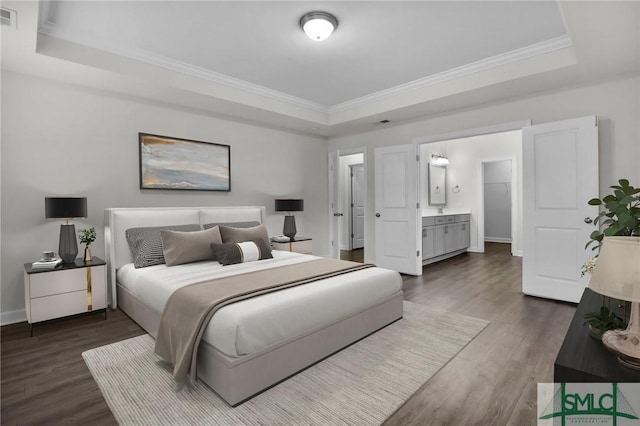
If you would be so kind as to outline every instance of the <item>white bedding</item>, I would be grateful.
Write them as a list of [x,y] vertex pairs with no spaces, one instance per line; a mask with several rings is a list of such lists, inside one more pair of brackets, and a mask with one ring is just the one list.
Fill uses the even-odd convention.
[[[402,280],[397,272],[378,268],[370,268],[260,296],[223,307],[215,313],[205,331],[203,340],[228,356],[236,357],[252,353],[271,345],[302,334],[307,331],[357,312],[400,291],[402,286]],[[141,301],[161,313],[171,293],[180,287],[209,279],[238,274],[255,270],[303,262],[319,258],[313,256],[274,250],[272,259],[235,265],[223,266],[213,261],[202,262],[170,267],[160,265],[137,269],[131,264],[124,265],[117,270],[117,282],[126,288]]]

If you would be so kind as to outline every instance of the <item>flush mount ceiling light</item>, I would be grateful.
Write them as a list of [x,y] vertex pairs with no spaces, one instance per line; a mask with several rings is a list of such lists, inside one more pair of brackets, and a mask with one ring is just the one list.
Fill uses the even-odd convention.
[[326,12],[318,11],[310,12],[302,16],[300,20],[300,26],[309,38],[316,41],[321,41],[329,37],[338,25],[337,19],[332,15]]

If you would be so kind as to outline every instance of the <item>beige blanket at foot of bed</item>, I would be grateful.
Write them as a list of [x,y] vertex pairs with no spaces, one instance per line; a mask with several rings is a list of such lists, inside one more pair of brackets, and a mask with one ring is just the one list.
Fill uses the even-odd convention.
[[156,353],[174,365],[174,378],[181,380],[189,374],[193,381],[196,377],[196,360],[198,347],[205,329],[214,313],[223,306],[245,299],[299,285],[374,266],[370,265],[331,259],[319,259],[311,261],[215,279],[189,285],[176,290],[170,297],[162,314],[155,349]]

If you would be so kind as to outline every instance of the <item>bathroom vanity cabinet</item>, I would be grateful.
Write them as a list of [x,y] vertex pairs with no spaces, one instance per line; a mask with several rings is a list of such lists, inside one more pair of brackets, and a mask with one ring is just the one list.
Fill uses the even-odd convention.
[[470,245],[470,214],[455,214],[448,215],[444,214],[442,215],[422,217],[422,256],[423,264],[428,264],[454,256],[459,254],[465,252]]

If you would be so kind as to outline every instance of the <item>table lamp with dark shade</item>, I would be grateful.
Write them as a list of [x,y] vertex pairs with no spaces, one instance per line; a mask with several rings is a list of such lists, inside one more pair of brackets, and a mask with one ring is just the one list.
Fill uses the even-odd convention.
[[640,370],[640,237],[624,236],[622,237],[605,237],[593,270],[588,286],[593,291],[612,298],[631,302],[631,308],[630,319],[626,330],[610,330],[605,332],[602,337],[602,342],[607,349],[617,355],[620,363],[631,369]]
[[286,212],[284,221],[283,234],[293,240],[295,236],[297,231],[295,221],[295,217],[289,213],[293,212],[304,211],[304,201],[301,199],[275,199],[275,212]]
[[74,263],[78,252],[77,242],[75,228],[74,224],[69,224],[69,219],[76,218],[83,218],[87,217],[87,197],[45,197],[45,215],[47,219],[65,219],[66,223],[61,225],[58,254],[64,263]]

